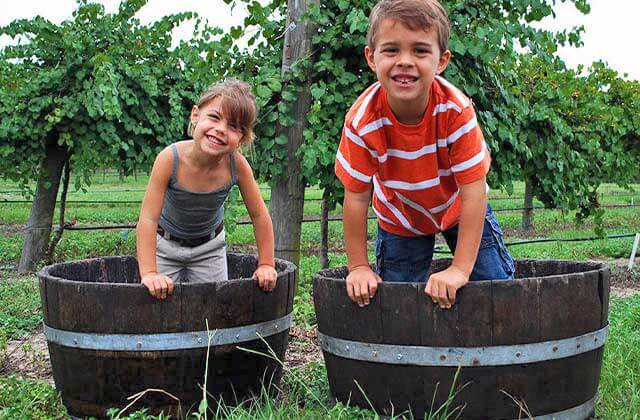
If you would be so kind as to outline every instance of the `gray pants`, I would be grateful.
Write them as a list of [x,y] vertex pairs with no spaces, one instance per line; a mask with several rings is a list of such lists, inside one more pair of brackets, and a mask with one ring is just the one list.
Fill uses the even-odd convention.
[[225,234],[224,230],[212,240],[196,247],[184,247],[173,241],[168,240],[159,235],[156,236],[157,244],[156,259],[158,272],[171,278],[175,282],[181,280],[185,282],[206,282],[228,280]]

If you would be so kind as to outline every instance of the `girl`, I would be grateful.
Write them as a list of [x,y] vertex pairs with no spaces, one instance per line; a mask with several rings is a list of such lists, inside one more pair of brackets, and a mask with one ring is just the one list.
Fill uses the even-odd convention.
[[253,276],[263,290],[270,291],[274,288],[277,274],[274,268],[274,239],[272,222],[248,162],[237,149],[253,141],[253,128],[256,118],[255,99],[248,84],[235,80],[229,80],[210,87],[203,93],[197,106],[193,106],[190,116],[189,133],[193,140],[179,141],[166,148],[157,156],[152,169],[137,225],[137,252],[141,281],[155,298],[164,299],[172,293],[174,283],[182,271],[186,271],[187,281],[198,282],[227,278],[226,249],[223,221],[223,204],[232,186],[237,183],[253,224],[259,257],[258,266]]

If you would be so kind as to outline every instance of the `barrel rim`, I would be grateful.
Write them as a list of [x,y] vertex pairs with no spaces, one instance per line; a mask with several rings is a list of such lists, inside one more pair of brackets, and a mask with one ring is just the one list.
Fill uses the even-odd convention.
[[[567,276],[581,276],[596,273],[605,272],[610,270],[609,266],[603,262],[590,260],[580,261],[565,259],[547,260],[549,259],[522,259],[518,262],[534,262],[552,261],[560,263],[582,263],[586,265],[591,265],[594,267],[590,270],[561,274],[555,274],[546,276],[524,277],[511,279],[511,282],[519,283],[528,282],[541,279],[558,279]],[[329,277],[323,274],[325,272],[338,270],[347,268],[347,266],[340,266],[317,271],[313,276],[313,280],[329,280],[339,282],[346,282],[346,278]],[[471,281],[464,288],[475,287],[479,287],[493,283],[502,283],[506,280],[496,279],[483,280]],[[426,280],[421,282],[382,282],[378,287],[382,285],[426,283]],[[439,259],[439,261],[452,259]]]
[[[37,274],[38,278],[48,281],[58,282],[62,284],[73,284],[92,285],[87,287],[107,288],[113,285],[118,285],[118,287],[129,287],[136,288],[145,287],[140,283],[102,282],[67,279],[51,274],[51,270],[62,265],[67,265],[104,260],[127,259],[138,260],[133,256],[127,255],[125,256],[106,256],[70,261],[48,265],[42,268]],[[277,272],[277,278],[279,279],[289,275],[294,275],[297,269],[296,265],[289,261],[275,258],[274,260],[276,267],[280,265],[284,267],[284,270]],[[181,287],[196,288],[206,288],[216,282],[204,282],[200,283],[181,283]],[[252,277],[239,277],[225,280],[225,282],[256,281]],[[227,257],[236,257],[249,256],[257,258],[254,254],[231,253],[227,253]]]

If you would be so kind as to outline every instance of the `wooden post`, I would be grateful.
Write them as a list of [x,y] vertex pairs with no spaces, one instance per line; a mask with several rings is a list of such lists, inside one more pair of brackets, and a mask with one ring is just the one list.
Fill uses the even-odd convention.
[[635,237],[628,265],[628,270],[631,271],[633,267],[634,262],[640,240],[640,233],[636,233]]
[[26,229],[21,257],[18,268],[19,272],[23,273],[36,270],[38,264],[45,256],[49,242],[60,179],[67,155],[66,148],[58,146],[51,140],[47,146],[47,153],[40,165],[38,181],[29,219]]
[[[304,204],[304,191],[305,185],[302,178],[300,160],[296,153],[304,140],[303,132],[307,125],[307,116],[311,104],[310,81],[308,77],[292,106],[292,116],[295,123],[290,127],[277,126],[277,135],[284,135],[288,138],[287,151],[287,159],[288,165],[287,174],[277,179],[272,187],[270,209],[273,221],[275,238],[275,256],[290,261],[299,266],[300,254],[300,238]],[[319,4],[319,0],[288,0],[288,6],[287,27],[284,38],[282,69],[283,76],[288,72],[293,64],[305,60],[311,60],[312,38],[315,28],[305,19],[304,15],[310,4]]]
[[525,231],[529,231],[533,230],[533,221],[532,223],[533,215],[533,190],[530,179],[526,179],[525,183],[524,206],[522,218],[522,229]]
[[322,200],[321,209],[321,217],[320,226],[321,238],[320,261],[320,265],[321,269],[325,269],[329,267],[328,249],[329,239],[328,241],[329,233],[328,229],[329,209],[329,190],[325,189]]

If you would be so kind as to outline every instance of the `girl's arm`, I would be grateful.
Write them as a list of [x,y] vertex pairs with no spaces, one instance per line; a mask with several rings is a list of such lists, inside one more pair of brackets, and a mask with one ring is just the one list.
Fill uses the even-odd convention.
[[138,264],[142,283],[147,287],[151,295],[160,299],[166,298],[173,290],[173,281],[168,277],[157,273],[156,256],[156,234],[164,197],[172,171],[173,157],[171,150],[167,147],[157,156],[153,166],[142,204],[139,219],[136,227],[137,249]]
[[243,200],[253,224],[254,232],[258,250],[258,267],[254,274],[261,288],[266,291],[274,290],[277,274],[274,267],[274,237],[272,221],[265,204],[261,196],[259,187],[254,178],[252,170],[245,157],[238,153],[236,153],[238,184]]

